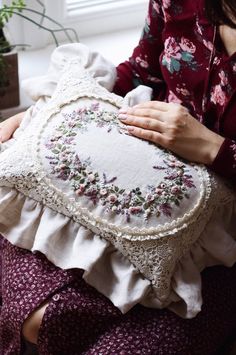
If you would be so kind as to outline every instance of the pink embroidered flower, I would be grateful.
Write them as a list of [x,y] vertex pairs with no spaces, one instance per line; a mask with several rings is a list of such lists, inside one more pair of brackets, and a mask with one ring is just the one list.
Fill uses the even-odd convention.
[[155,191],[157,195],[161,195],[163,190],[159,188],[156,188]]
[[95,175],[94,174],[90,174],[89,173],[88,178],[90,182],[94,182],[95,180]]
[[168,99],[169,104],[170,102],[175,103],[181,104],[182,102],[170,89]]
[[168,37],[165,42],[165,58],[166,62],[170,63],[172,57],[177,59],[181,59],[180,47],[179,46],[173,37]]
[[196,47],[192,42],[187,39],[183,37],[182,36],[180,46],[183,51],[190,53],[194,53],[196,51]]
[[214,47],[212,42],[211,41],[207,41],[204,39],[203,38],[203,43],[211,52],[213,50],[213,46]]
[[59,165],[58,169],[59,168],[61,170],[63,170],[67,168],[67,165],[63,163],[64,164]]
[[233,67],[233,71],[236,72],[236,63],[234,63]]
[[178,195],[181,191],[179,187],[177,186],[173,186],[171,189],[171,193],[175,194],[173,195]]
[[100,192],[101,197],[102,196],[106,196],[108,192],[106,189],[101,189]]
[[112,194],[108,196],[108,198],[109,202],[113,204],[114,203],[117,201],[117,196],[114,194]]
[[131,207],[129,208],[129,212],[132,214],[136,214],[141,212],[142,210],[142,208],[138,206],[136,207]]
[[224,91],[223,92],[222,88],[220,84],[214,87],[211,93],[211,102],[213,102],[215,104],[219,104],[220,106],[224,106],[226,102],[226,95]]
[[228,83],[228,79],[224,71],[222,69],[219,74],[219,76],[221,80],[221,84],[222,86],[226,86]]
[[80,184],[78,189],[75,191],[77,195],[80,195],[84,193],[85,189],[85,184]]

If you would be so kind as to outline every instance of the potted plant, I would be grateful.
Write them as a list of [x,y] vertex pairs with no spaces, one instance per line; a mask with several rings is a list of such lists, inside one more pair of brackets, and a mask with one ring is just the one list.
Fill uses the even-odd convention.
[[[18,67],[18,61],[17,52],[12,51],[20,44],[11,44],[6,38],[4,32],[4,28],[12,16],[20,16],[24,21],[28,21],[51,34],[56,45],[59,45],[57,34],[62,31],[69,42],[79,41],[76,32],[70,28],[65,28],[58,22],[46,15],[45,7],[40,0],[35,0],[41,7],[43,11],[38,11],[34,9],[27,7],[27,3],[23,0],[13,0],[10,5],[3,5],[0,9],[0,109],[3,109],[20,105],[19,104],[19,90]],[[38,16],[38,20],[35,20],[31,15],[33,14]],[[47,21],[47,25],[44,25],[45,18]],[[52,23],[53,28],[48,27]]]

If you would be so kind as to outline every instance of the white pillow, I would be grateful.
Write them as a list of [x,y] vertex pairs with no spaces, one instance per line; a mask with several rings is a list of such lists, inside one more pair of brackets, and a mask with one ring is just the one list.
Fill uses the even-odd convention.
[[[20,200],[22,195],[39,202],[43,210],[48,208],[84,227],[108,241],[126,257],[144,277],[152,283],[153,290],[159,300],[164,300],[170,291],[170,280],[177,262],[190,248],[200,235],[216,207],[226,200],[231,202],[234,197],[222,182],[210,175],[204,166],[186,162],[149,142],[141,140],[129,135],[125,126],[119,120],[117,116],[118,109],[122,106],[123,99],[109,92],[98,84],[97,80],[92,77],[90,73],[73,60],[61,78],[52,99],[47,103],[14,144],[0,155],[0,185],[3,193],[6,186],[16,190]],[[51,229],[59,230],[55,219],[49,229],[48,241],[50,245]],[[24,246],[30,248],[30,236],[24,235]],[[70,240],[71,235],[64,235],[64,239]],[[60,265],[60,260],[56,260],[56,264]],[[64,256],[62,249],[60,257]]]

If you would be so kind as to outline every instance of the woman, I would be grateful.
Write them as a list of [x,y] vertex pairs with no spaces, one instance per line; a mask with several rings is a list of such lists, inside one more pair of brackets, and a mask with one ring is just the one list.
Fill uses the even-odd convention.
[[[171,150],[185,159],[205,164],[218,174],[236,182],[236,131],[235,116],[236,106],[233,101],[236,87],[236,29],[236,0],[198,0],[194,2],[187,0],[159,0],[150,2],[148,15],[142,38],[129,61],[117,67],[118,78],[114,91],[122,96],[140,83],[153,87],[153,101],[120,112],[120,119],[129,126],[130,133],[138,137],[149,140]],[[20,350],[20,335],[21,329],[24,338],[37,345],[40,354],[193,354],[214,354],[234,330],[236,322],[236,268],[214,267],[203,272],[203,288],[204,304],[202,312],[193,320],[184,320],[167,310],[155,310],[137,306],[123,316],[111,303],[82,280],[80,270],[62,271],[51,264],[40,254],[34,254],[11,245],[3,240],[2,245],[3,269],[3,301],[1,326],[2,354],[18,354]],[[22,114],[4,122],[1,127],[2,142],[10,137],[19,124]]]

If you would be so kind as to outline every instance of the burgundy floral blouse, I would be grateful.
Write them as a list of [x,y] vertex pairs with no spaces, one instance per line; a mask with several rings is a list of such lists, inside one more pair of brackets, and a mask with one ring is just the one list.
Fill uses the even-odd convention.
[[206,17],[204,7],[204,0],[150,0],[148,14],[142,36],[130,59],[117,67],[118,78],[114,91],[122,96],[135,87],[141,84],[153,87],[153,100],[164,100],[168,102],[177,102],[187,107],[192,115],[209,128],[226,138],[216,158],[210,168],[219,174],[233,180],[236,184],[236,54],[228,55],[222,42],[217,28],[210,24]]

